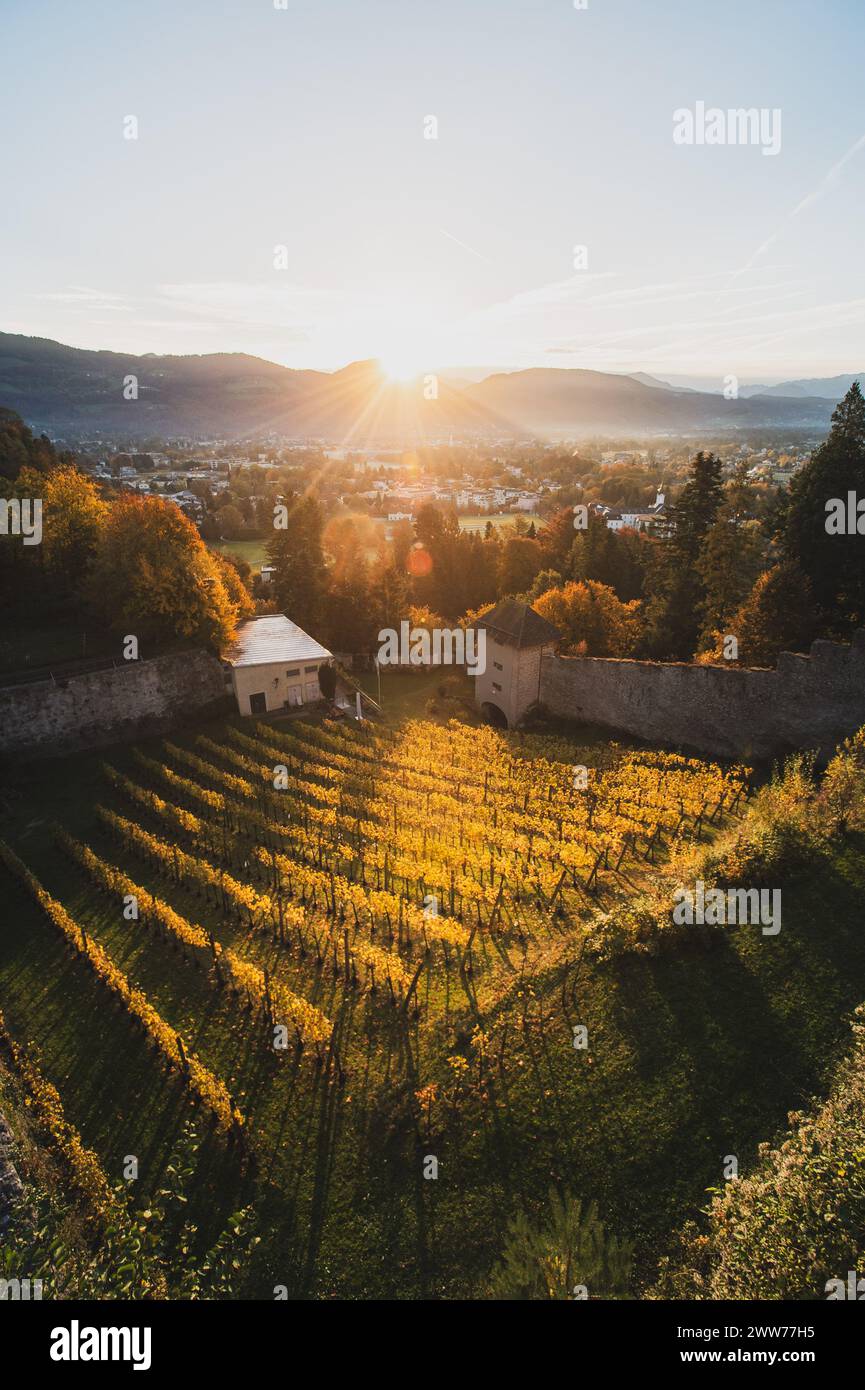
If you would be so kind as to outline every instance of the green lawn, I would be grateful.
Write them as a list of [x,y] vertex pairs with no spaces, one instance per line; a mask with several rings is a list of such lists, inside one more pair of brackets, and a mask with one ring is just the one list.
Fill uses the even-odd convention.
[[225,555],[230,555],[247,561],[252,568],[254,573],[258,571],[261,565],[267,563],[266,548],[268,543],[267,539],[250,539],[229,541],[207,542],[211,547]]
[[355,674],[358,683],[371,697],[380,702],[384,716],[388,722],[399,723],[406,719],[421,719],[427,717],[427,705],[432,700],[437,698],[441,713],[457,714],[451,693],[444,701],[436,695],[443,682],[458,681],[453,693],[468,701],[473,701],[473,681],[461,673],[455,674],[449,670],[408,672],[385,667],[380,670],[380,681],[375,672]]
[[[536,527],[542,524],[541,518],[533,513],[522,513],[485,514],[467,515],[458,517],[460,529],[464,531],[475,532],[483,532],[488,522],[501,529],[511,529],[518,517],[523,517],[527,523],[535,522]],[[388,522],[386,518],[372,517],[371,520],[385,528],[389,536],[395,523]],[[400,509],[395,506],[395,511]]]

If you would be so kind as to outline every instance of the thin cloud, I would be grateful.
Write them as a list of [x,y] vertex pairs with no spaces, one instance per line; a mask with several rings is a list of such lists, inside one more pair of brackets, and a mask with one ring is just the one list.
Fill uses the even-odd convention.
[[804,211],[823,198],[838,181],[844,167],[861,149],[865,148],[865,134],[862,134],[851,146],[840,159],[833,164],[816,187],[802,198],[772,234],[764,240],[741,269],[733,275],[734,280],[747,273],[764,254],[780,237],[790,224]]
[[445,229],[439,228],[441,234],[445,237],[473,255],[491,265],[495,263],[489,257],[478,251],[467,243],[452,234]]

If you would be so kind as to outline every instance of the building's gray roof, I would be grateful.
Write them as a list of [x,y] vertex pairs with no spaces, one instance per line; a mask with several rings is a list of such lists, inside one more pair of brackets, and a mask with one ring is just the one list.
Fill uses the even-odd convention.
[[477,621],[476,626],[487,629],[493,637],[504,643],[522,648],[546,645],[559,640],[561,635],[556,628],[529,606],[514,599],[504,599]]
[[301,661],[330,659],[331,653],[283,614],[276,614],[249,619],[239,626],[234,642],[225,654],[225,659],[234,667],[280,664]]

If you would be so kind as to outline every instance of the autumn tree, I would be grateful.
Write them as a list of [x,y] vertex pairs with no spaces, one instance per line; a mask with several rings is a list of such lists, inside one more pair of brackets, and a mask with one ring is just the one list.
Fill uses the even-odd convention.
[[554,569],[563,572],[567,565],[571,554],[575,535],[575,514],[572,507],[566,507],[558,510],[542,527],[538,536],[539,542],[545,553],[544,560],[544,568]]
[[238,618],[251,609],[248,598],[243,602],[236,587],[233,601],[226,569],[205,546],[196,529],[175,504],[156,498],[124,491],[110,507],[100,531],[97,550],[86,588],[94,613],[114,632],[135,635],[141,644],[198,643],[217,650],[232,638]]
[[536,612],[553,624],[562,634],[562,652],[581,655],[622,657],[632,652],[640,636],[640,604],[637,600],[623,605],[610,587],[591,581],[577,583],[572,582],[541,595],[532,605]]
[[[787,560],[759,575],[749,595],[726,625],[728,634],[737,638],[739,664],[750,666],[774,666],[778,656],[783,650],[806,651],[818,631],[819,619],[808,579],[793,561]],[[724,660],[723,643],[724,633],[714,632],[711,650],[712,660]]]
[[92,480],[72,466],[66,465],[52,470],[41,481],[41,492],[43,499],[43,556],[46,573],[55,588],[76,593],[84,581],[98,548],[100,534],[109,513],[109,507],[102,499]]
[[250,593],[251,571],[247,562],[238,557],[223,555],[215,551],[208,551],[230,601],[236,607],[238,620],[252,615],[256,607]]

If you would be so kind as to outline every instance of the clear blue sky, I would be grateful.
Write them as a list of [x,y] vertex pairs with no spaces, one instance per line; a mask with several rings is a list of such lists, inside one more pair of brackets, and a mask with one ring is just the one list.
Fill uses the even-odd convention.
[[[284,11],[260,0],[1,0],[3,185],[0,327],[86,346],[162,352],[250,351],[290,365],[330,368],[380,353],[394,367],[460,364],[583,366],[770,380],[865,368],[863,234],[865,6],[861,0],[591,0],[582,12],[569,0],[288,0]],[[753,145],[675,145],[673,111],[706,106],[781,109],[783,141],[775,158]],[[573,246],[588,247],[588,270],[574,271]],[[138,141],[122,138],[127,115],[139,119]],[[287,247],[288,269],[273,269],[274,246]],[[438,140],[424,140],[424,117],[438,120]]]

